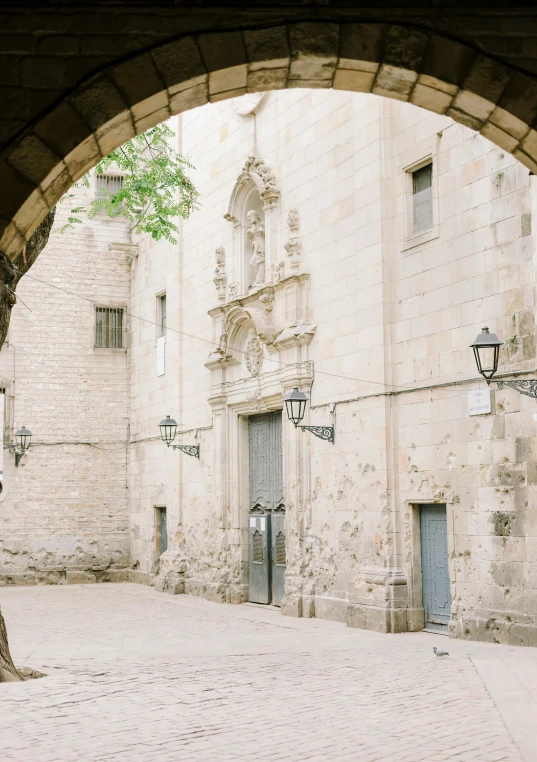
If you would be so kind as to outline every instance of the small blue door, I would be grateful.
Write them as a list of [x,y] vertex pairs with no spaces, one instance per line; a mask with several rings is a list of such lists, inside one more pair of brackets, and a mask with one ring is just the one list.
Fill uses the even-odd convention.
[[446,632],[451,613],[451,598],[448,563],[446,506],[438,505],[421,505],[420,517],[423,590],[423,602],[426,628]]

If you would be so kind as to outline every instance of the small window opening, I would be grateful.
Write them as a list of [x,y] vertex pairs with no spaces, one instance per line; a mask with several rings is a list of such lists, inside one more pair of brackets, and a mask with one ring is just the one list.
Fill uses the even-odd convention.
[[123,176],[119,175],[96,175],[96,200],[110,199],[120,191],[123,183]]
[[413,234],[419,234],[432,229],[433,225],[432,192],[432,163],[412,172],[413,192]]
[[158,323],[158,338],[166,336],[166,323],[167,319],[166,306],[166,294],[161,294],[157,299]]
[[109,348],[118,349],[123,348],[123,308],[115,309],[111,308],[97,307],[96,312],[95,343],[95,348]]

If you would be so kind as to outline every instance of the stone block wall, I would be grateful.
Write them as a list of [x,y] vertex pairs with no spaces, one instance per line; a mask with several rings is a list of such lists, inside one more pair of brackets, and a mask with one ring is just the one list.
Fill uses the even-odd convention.
[[129,420],[128,391],[129,382],[128,331],[125,349],[95,349],[95,301],[99,306],[127,307],[130,296],[130,267],[124,250],[109,245],[130,243],[126,223],[99,217],[61,233],[70,207],[84,201],[90,191],[80,187],[71,201],[60,204],[49,242],[17,290],[18,302],[13,309],[8,339],[0,354],[0,376],[11,411],[10,427],[4,432],[12,443],[14,432],[24,424],[33,432],[32,446],[17,469],[4,441],[3,489],[0,498],[0,584],[37,584],[125,580],[129,563],[128,507],[126,479]]
[[[241,602],[248,594],[244,483],[248,477],[242,446],[247,416],[279,407],[291,373],[302,372],[302,388],[313,398],[306,422],[336,426],[334,446],[294,429],[284,418],[284,472],[287,513],[287,569],[284,614],[328,617],[382,632],[423,628],[418,514],[420,504],[446,504],[452,608],[451,635],[533,645],[536,629],[533,483],[535,438],[532,401],[511,389],[494,390],[491,414],[469,417],[466,393],[486,386],[477,376],[470,344],[485,323],[506,341],[501,354],[501,373],[535,373],[533,192],[528,170],[484,138],[444,117],[378,98],[331,92],[271,93],[253,118],[238,115],[230,102],[201,108],[182,116],[182,148],[196,167],[193,177],[201,193],[203,207],[184,224],[178,253],[141,254],[136,277],[139,304],[154,315],[154,298],[166,282],[175,316],[168,324],[180,332],[172,341],[181,358],[173,381],[155,378],[154,346],[139,353],[140,376],[133,375],[137,430],[150,438],[160,417],[178,410],[182,442],[201,442],[201,460],[162,450],[159,442],[138,444],[130,482],[140,575],[157,576],[157,584],[220,601]],[[296,350],[285,344],[276,354],[265,345],[261,373],[253,380],[243,360],[224,372],[203,367],[221,339],[218,293],[213,284],[216,248],[224,246],[229,289],[234,269],[234,227],[226,218],[234,185],[249,153],[262,157],[273,172],[279,193],[276,210],[277,249],[288,268],[288,212],[299,211],[300,264],[307,304],[302,317],[315,323],[311,343]],[[409,172],[425,160],[433,161],[434,226],[425,236],[413,237],[409,219]],[[170,501],[170,550],[156,563],[154,507],[161,501]],[[295,298],[285,284],[275,289],[268,313],[277,337],[284,328]],[[150,394],[151,416],[144,411],[144,393]],[[241,302],[243,310],[259,304],[252,299]]]

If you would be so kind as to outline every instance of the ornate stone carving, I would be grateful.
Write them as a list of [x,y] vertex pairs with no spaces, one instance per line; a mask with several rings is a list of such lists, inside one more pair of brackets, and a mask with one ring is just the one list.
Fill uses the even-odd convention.
[[300,346],[309,344],[316,330],[317,324],[310,321],[304,321],[294,325],[283,329],[273,343],[274,347],[279,350],[288,348],[294,346]]
[[289,211],[287,222],[291,235],[284,247],[286,249],[289,260],[289,264],[292,271],[297,270],[300,264],[300,257],[302,250],[302,245],[297,235],[299,227],[299,215],[297,209],[294,208]]
[[250,155],[247,160],[244,166],[241,174],[238,179],[240,180],[243,174],[255,173],[261,178],[265,192],[275,191],[276,187],[276,178],[270,167],[265,163],[263,159]]
[[287,252],[289,259],[289,263],[291,270],[295,270],[299,268],[300,262],[300,257],[302,249],[302,245],[298,238],[291,238],[284,246]]
[[225,301],[226,295],[227,275],[225,269],[225,248],[221,246],[215,250],[215,257],[217,266],[215,272],[215,276],[213,280],[216,287],[219,301]]
[[221,268],[225,268],[225,250],[223,246],[219,246],[215,251],[215,256],[217,267]]
[[273,273],[273,283],[277,283],[284,278],[285,272],[284,274],[285,264],[283,260],[275,265]]
[[229,366],[237,365],[238,361],[231,355],[226,353],[223,349],[219,347],[212,351],[204,364],[204,365],[209,371],[219,370]]
[[274,291],[270,291],[260,296],[260,300],[263,304],[264,308],[267,313],[271,312],[273,308],[274,296]]
[[255,268],[254,286],[259,286],[265,282],[265,227],[258,212],[254,210],[250,210],[247,214],[247,218],[251,225],[247,232],[247,236],[252,242],[252,256],[250,261],[250,265]]
[[299,216],[298,211],[295,207],[288,212],[288,218],[287,222],[288,226],[292,232],[298,231],[299,223]]
[[235,281],[229,285],[229,300],[233,300],[237,298],[237,291],[238,285]]
[[251,334],[246,346],[245,355],[246,368],[247,367],[251,375],[255,377],[259,375],[263,360],[263,350],[259,338],[256,334]]

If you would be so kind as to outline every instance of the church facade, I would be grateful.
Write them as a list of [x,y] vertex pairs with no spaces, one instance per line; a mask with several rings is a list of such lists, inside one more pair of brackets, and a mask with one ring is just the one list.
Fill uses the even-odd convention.
[[[536,371],[535,324],[535,189],[528,170],[480,136],[445,117],[373,96],[310,90],[253,95],[196,109],[177,120],[179,150],[191,159],[202,205],[181,228],[178,244],[131,238],[118,222],[98,257],[118,257],[110,281],[121,284],[121,302],[104,300],[101,309],[122,309],[123,364],[98,370],[123,385],[116,401],[123,412],[103,446],[123,441],[123,463],[100,462],[81,481],[84,495],[111,479],[123,480],[124,497],[106,510],[117,524],[123,554],[112,559],[100,548],[101,573],[79,565],[76,574],[106,580],[106,572],[169,592],[197,595],[224,603],[254,602],[279,606],[284,615],[328,618],[383,632],[430,629],[454,636],[537,646],[536,401],[508,386],[488,385],[478,376],[470,345],[485,324],[502,339],[500,375],[528,380]],[[89,516],[94,527],[101,521],[101,507],[73,498],[70,542],[75,542]],[[30,541],[18,517],[4,523],[4,557],[10,557],[11,531],[21,547]],[[284,400],[296,390],[306,398],[302,419],[293,425]],[[31,449],[20,473],[39,488],[41,466]],[[57,502],[58,485],[46,491],[33,515]],[[26,516],[28,502],[22,494],[13,500],[13,516]],[[58,530],[51,518],[43,531],[53,536]],[[96,220],[87,225],[100,232],[106,223]],[[169,415],[168,447],[161,437]],[[110,390],[102,381],[94,401]],[[20,559],[17,574],[31,574]],[[3,581],[17,583],[13,568]]]

